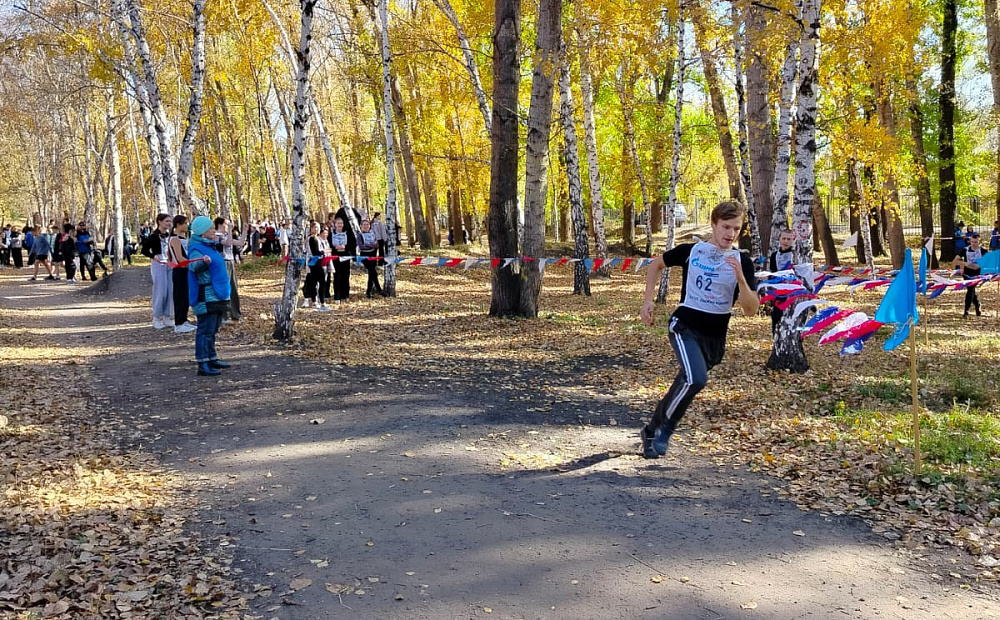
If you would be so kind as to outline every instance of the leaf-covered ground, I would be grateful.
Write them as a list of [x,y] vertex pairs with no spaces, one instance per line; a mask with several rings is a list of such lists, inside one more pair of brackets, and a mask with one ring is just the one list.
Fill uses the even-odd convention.
[[[996,580],[1000,545],[1000,436],[997,364],[1000,360],[1000,296],[993,285],[980,293],[987,314],[981,318],[961,319],[962,293],[946,293],[926,306],[927,335],[920,331],[919,366],[924,472],[913,477],[908,354],[904,347],[886,354],[877,336],[860,355],[840,358],[838,345],[817,346],[815,336],[805,343],[812,370],[802,376],[772,373],[763,368],[770,350],[769,320],[763,316],[734,318],[725,361],[713,371],[709,385],[697,398],[684,425],[689,448],[786,479],[787,484],[765,492],[786,496],[804,510],[857,515],[884,537],[921,555],[936,548],[964,550],[951,561],[950,579],[988,584]],[[427,381],[473,386],[485,380],[509,388],[510,399],[518,399],[518,385],[528,385],[546,395],[523,402],[524,411],[544,413],[563,402],[588,397],[595,407],[577,412],[584,423],[616,423],[600,409],[603,401],[629,405],[637,423],[653,409],[677,370],[665,335],[669,308],[661,310],[653,328],[643,326],[636,320],[644,275],[616,271],[610,280],[594,278],[592,297],[573,296],[570,269],[552,266],[546,272],[539,319],[527,321],[489,318],[489,270],[401,265],[397,299],[369,301],[356,294],[364,283],[363,273],[353,272],[353,300],[326,314],[307,310],[298,312],[296,353],[333,363],[384,367]],[[280,293],[282,271],[259,262],[244,270],[241,288],[246,320],[240,328],[244,337],[267,343],[273,327],[270,308]],[[570,455],[512,452],[500,456],[498,466],[551,468],[571,459]],[[873,314],[882,291],[855,294],[827,289],[824,298]],[[609,451],[634,451],[638,443],[608,447]],[[674,272],[671,301],[675,301],[679,274]]]
[[[90,618],[238,618],[244,602],[230,574],[230,560],[206,549],[201,540],[185,527],[194,505],[190,483],[160,468],[153,458],[141,452],[124,450],[115,440],[129,424],[128,414],[102,396],[88,365],[88,356],[111,352],[58,345],[58,330],[44,329],[37,312],[7,307],[0,316],[0,384],[3,405],[0,409],[0,617],[24,620],[39,618],[73,619]],[[8,269],[2,279],[14,277]]]

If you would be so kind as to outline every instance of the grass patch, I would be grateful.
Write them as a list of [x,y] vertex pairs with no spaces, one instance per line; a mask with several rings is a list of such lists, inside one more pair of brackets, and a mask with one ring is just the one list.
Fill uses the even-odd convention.
[[251,257],[243,257],[238,266],[239,272],[248,275],[264,273],[272,268],[277,264],[280,257],[276,255],[271,256]]
[[[992,414],[955,406],[949,412],[937,413],[926,413],[921,418],[921,451],[925,462],[946,474],[973,467],[990,476],[1000,474],[1000,418]],[[844,425],[846,434],[854,439],[869,443],[880,443],[892,441],[907,445],[913,441],[912,415],[909,411],[887,412],[872,410],[850,410],[842,409],[836,413]]]
[[963,376],[950,375],[943,378],[943,386],[934,394],[935,399],[947,405],[962,404],[974,409],[982,409],[990,407],[994,401],[994,396],[979,382]]
[[908,382],[903,379],[895,379],[881,378],[876,380],[863,383],[854,387],[856,393],[860,396],[870,398],[876,398],[886,402],[896,404],[905,402],[910,399],[910,388]]

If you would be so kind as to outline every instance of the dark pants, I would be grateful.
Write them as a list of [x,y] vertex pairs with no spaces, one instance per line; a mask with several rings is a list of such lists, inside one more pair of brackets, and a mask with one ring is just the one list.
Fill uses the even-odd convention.
[[227,260],[226,265],[230,280],[231,294],[228,315],[233,320],[241,320],[241,315],[240,302],[238,290],[238,283],[237,279],[235,261]]
[[772,306],[770,314],[771,319],[772,335],[777,331],[777,327],[782,317],[783,313],[776,305]]
[[350,261],[341,261],[335,258],[333,262],[334,269],[333,284],[333,296],[335,301],[345,301],[349,298],[350,288],[349,282],[351,265]]
[[10,266],[10,252],[9,248],[2,248],[0,251],[0,264],[7,266]]
[[183,325],[188,319],[189,302],[188,275],[188,267],[176,267],[172,269],[172,280],[173,286],[172,291],[175,325]]
[[86,276],[88,272],[91,280],[96,280],[95,270],[94,255],[93,251],[79,254],[80,261],[81,279],[86,281]]
[[23,255],[22,248],[12,248],[11,253],[13,261],[13,266],[16,268],[23,268]]
[[303,290],[304,297],[312,302],[316,302],[318,297],[319,303],[324,304],[329,296],[329,275],[322,264],[317,263],[309,266]]
[[676,318],[671,318],[669,339],[679,363],[679,371],[673,383],[665,396],[658,405],[647,428],[651,432],[662,425],[670,434],[684,415],[693,399],[707,384],[709,370],[721,361],[725,346],[725,338],[710,338],[686,326]]
[[76,264],[74,257],[70,257],[68,258],[64,257],[64,262],[63,262],[67,280],[71,280],[75,278],[76,272],[77,271]]
[[217,333],[224,317],[223,313],[215,312],[209,312],[197,316],[197,329],[195,335],[195,345],[196,361],[200,363],[219,360],[215,346]]
[[[96,251],[92,253],[92,265],[99,266],[102,270],[104,275],[106,276],[108,272],[107,266],[105,264],[103,260],[103,253],[100,251]],[[93,275],[93,266],[91,272]]]
[[368,274],[366,296],[371,297],[373,293],[382,295],[383,293],[379,280],[378,269],[377,271],[378,260],[373,253],[363,253],[362,256],[370,256],[373,258],[362,260]]
[[977,316],[981,315],[981,305],[976,290],[977,286],[967,287],[965,297],[964,312],[967,316],[971,307],[974,305],[976,314]]

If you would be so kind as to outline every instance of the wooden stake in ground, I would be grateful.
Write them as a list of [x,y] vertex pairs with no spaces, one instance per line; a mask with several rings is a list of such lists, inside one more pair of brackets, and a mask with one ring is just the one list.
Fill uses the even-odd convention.
[[910,368],[913,423],[914,475],[919,475],[921,470],[920,437],[920,409],[918,397],[917,367],[916,356],[916,330],[911,327],[910,340]]

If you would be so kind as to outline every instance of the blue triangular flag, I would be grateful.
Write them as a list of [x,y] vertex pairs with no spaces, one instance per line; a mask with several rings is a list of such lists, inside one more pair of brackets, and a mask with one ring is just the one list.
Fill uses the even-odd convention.
[[901,343],[909,332],[909,325],[917,323],[919,319],[916,302],[916,284],[911,252],[908,248],[905,254],[902,268],[887,290],[885,295],[876,312],[874,320],[886,324],[891,324],[895,326],[897,331],[884,345],[885,351],[891,351]]
[[986,253],[979,259],[978,263],[981,269],[980,272],[981,275],[990,275],[1000,273],[1000,251],[995,250]]
[[919,266],[919,273],[918,280],[919,278],[918,292],[921,294],[926,295],[927,291],[927,277],[928,255],[926,248],[922,248]]

